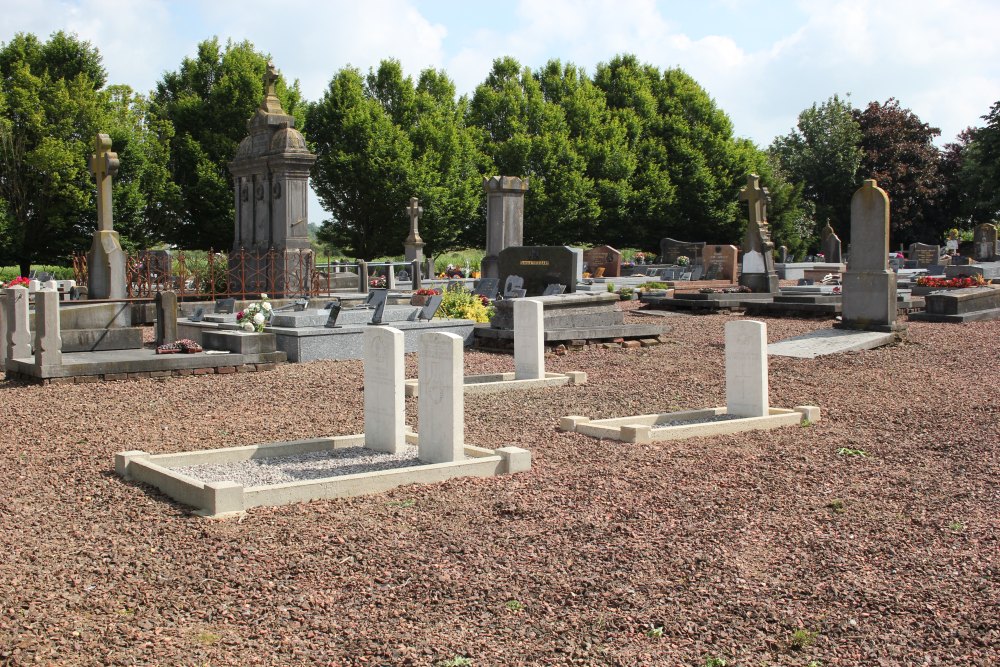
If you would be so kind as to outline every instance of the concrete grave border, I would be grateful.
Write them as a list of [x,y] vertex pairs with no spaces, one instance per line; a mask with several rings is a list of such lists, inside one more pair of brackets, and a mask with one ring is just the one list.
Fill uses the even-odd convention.
[[723,407],[616,418],[592,420],[584,416],[571,415],[561,418],[559,426],[561,430],[580,433],[591,437],[612,439],[632,443],[642,443],[730,434],[748,431],[765,430],[800,424],[807,420],[814,423],[820,420],[820,409],[815,406],[798,406],[792,409],[769,408],[768,416],[739,418],[724,421],[697,423],[655,428],[657,424],[680,420],[697,420],[727,414],[727,408]]
[[[515,379],[515,372],[464,376],[464,394],[481,394],[494,393],[512,390],[521,390],[568,385],[583,385],[587,382],[586,372],[576,371],[563,374],[546,372],[544,378],[538,379]],[[419,383],[417,379],[410,379],[405,381],[405,397],[419,397]]]
[[[465,460],[445,463],[426,464],[402,468],[246,488],[234,482],[205,482],[178,472],[175,468],[206,464],[229,463],[264,458],[275,458],[365,445],[365,435],[359,434],[168,454],[152,454],[142,451],[128,451],[115,454],[115,470],[124,479],[149,484],[176,501],[197,508],[195,514],[206,517],[223,517],[237,515],[253,507],[277,506],[320,499],[342,498],[377,493],[408,484],[427,484],[460,477],[486,477],[530,470],[531,456],[530,451],[515,447],[504,447],[494,450],[464,444]],[[418,435],[412,432],[406,434],[407,444],[418,444]]]

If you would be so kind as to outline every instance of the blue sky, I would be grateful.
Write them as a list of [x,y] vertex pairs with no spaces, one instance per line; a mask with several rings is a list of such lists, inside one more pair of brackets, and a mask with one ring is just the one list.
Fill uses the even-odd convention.
[[[824,1],[758,0],[510,0],[504,4],[450,0],[369,0],[281,3],[247,0],[0,0],[0,42],[22,31],[45,36],[58,29],[72,31],[100,48],[110,81],[148,92],[165,71],[177,69],[184,56],[194,55],[197,43],[212,36],[252,41],[258,49],[271,55],[286,78],[299,80],[307,100],[319,98],[334,72],[349,64],[366,70],[388,56],[400,59],[406,72],[415,76],[425,67],[444,68],[462,93],[469,93],[486,77],[494,59],[508,54],[534,69],[555,57],[588,70],[624,51],[661,68],[679,66],[693,76],[732,119],[735,133],[765,147],[778,135],[790,132],[800,111],[835,94],[848,95],[857,107],[894,97],[928,123],[943,130],[939,143],[950,141],[965,127],[976,124],[1000,96],[1000,3],[995,0],[828,0]],[[312,222],[326,217],[311,207]]]

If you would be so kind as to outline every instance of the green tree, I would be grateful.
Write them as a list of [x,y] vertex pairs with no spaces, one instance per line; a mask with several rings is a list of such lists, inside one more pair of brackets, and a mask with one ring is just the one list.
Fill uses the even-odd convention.
[[482,157],[464,120],[466,100],[456,100],[454,83],[440,70],[423,70],[417,83],[405,75],[398,60],[384,60],[364,78],[357,69],[346,68],[335,75],[322,99],[309,107],[309,125],[318,160],[313,169],[313,183],[323,206],[334,215],[320,228],[319,239],[363,258],[400,254],[410,225],[403,209],[412,195],[418,197],[424,210],[419,229],[428,253],[437,254],[469,241],[484,224],[480,221]]
[[99,91],[106,80],[98,51],[89,44],[63,32],[55,32],[46,43],[29,34],[18,34],[10,42],[0,46],[0,97],[3,101],[0,129],[0,197],[5,201],[0,250],[3,260],[17,262],[23,275],[36,262],[64,263],[73,251],[87,244],[96,221],[96,211],[93,205],[94,189],[88,170],[87,159],[105,108]]
[[[170,174],[180,189],[180,207],[170,237],[175,242],[191,248],[228,248],[232,245],[235,214],[232,178],[228,168],[239,143],[247,134],[247,122],[260,103],[265,91],[263,79],[269,56],[256,51],[252,43],[228,41],[222,48],[216,37],[199,43],[196,58],[184,58],[178,71],[165,73],[152,96],[149,112],[153,118],[171,121],[175,133],[170,139]],[[286,113],[296,117],[296,127],[305,134],[305,110],[297,80],[289,87],[282,76],[278,78],[276,92]]]
[[790,134],[776,138],[769,149],[790,181],[803,184],[803,197],[815,206],[816,232],[829,221],[845,241],[849,238],[850,202],[859,182],[859,168],[864,154],[860,146],[862,136],[861,129],[849,102],[835,95],[822,105],[814,104],[799,114],[797,127]]
[[960,213],[972,226],[988,222],[993,223],[1000,219],[1000,189],[996,185],[1000,180],[1000,100],[981,118],[987,122],[984,126],[967,131],[967,136],[959,137],[959,143],[964,145],[961,150],[961,164],[955,169],[960,189],[966,193],[966,199],[961,202]]
[[874,178],[889,195],[891,203],[891,233],[896,241],[906,244],[928,238],[943,238],[948,227],[938,228],[935,209],[940,199],[945,193],[945,184],[939,169],[942,154],[932,142],[941,131],[924,123],[909,109],[901,108],[897,100],[891,98],[883,104],[872,102],[862,111],[855,110],[854,114],[862,133],[860,146],[863,152],[860,171],[866,178]]

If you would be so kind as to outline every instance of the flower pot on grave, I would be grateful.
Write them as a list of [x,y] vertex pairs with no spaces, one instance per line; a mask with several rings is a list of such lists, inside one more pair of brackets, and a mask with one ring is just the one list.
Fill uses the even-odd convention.
[[429,299],[429,295],[411,295],[409,304],[412,306],[424,306]]

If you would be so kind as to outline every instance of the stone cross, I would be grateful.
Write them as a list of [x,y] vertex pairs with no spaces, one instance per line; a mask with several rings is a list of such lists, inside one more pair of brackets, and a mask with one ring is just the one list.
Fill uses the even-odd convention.
[[117,153],[110,151],[112,144],[110,137],[106,134],[98,133],[95,142],[95,153],[90,156],[90,172],[95,178],[97,186],[98,204],[98,231],[112,231],[112,179],[117,173],[120,163]]
[[419,201],[417,197],[411,197],[409,201],[409,206],[404,209],[410,220],[410,232],[406,241],[412,243],[421,241],[418,230],[418,225],[419,219],[423,212],[423,208],[419,205]]
[[761,188],[759,184],[759,177],[753,173],[747,176],[747,185],[740,190],[739,197],[739,201],[747,201],[749,205],[749,225],[758,227],[762,224],[766,224],[766,200],[768,194],[766,190]]
[[276,96],[276,83],[279,77],[279,74],[273,61],[268,61],[264,77],[264,81],[266,88],[266,96]]

